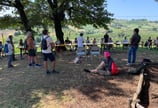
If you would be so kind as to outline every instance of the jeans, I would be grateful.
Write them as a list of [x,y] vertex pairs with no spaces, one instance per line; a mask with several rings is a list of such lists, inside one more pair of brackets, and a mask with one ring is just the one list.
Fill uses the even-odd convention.
[[132,61],[132,63],[135,63],[136,59],[136,52],[138,48],[138,46],[132,46],[129,48],[128,55],[128,63],[131,63],[131,56],[133,56]]
[[13,55],[8,55],[8,67],[12,65],[11,63],[13,59]]

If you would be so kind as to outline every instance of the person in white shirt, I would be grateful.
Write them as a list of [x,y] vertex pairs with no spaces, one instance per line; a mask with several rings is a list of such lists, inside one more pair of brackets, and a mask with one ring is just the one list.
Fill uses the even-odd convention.
[[8,58],[7,62],[8,68],[14,67],[12,64],[13,58],[12,54],[13,56],[13,49],[14,49],[12,44],[11,43],[9,38],[8,38],[6,43],[8,47],[8,52],[5,54],[9,57]]
[[126,36],[123,41],[123,43],[128,43],[128,40]]
[[[55,57],[53,53],[52,54],[52,49],[53,49],[55,45],[52,39],[48,34],[48,30],[43,30],[43,34],[42,39],[46,39],[47,45],[47,49],[42,49],[44,63],[44,67],[46,71],[47,74],[50,74],[51,72],[54,73],[60,73],[55,70],[55,65],[56,61],[55,63]],[[48,58],[51,62],[51,63],[53,70],[50,72],[48,69],[48,63],[47,62]]]
[[123,44],[123,50],[124,48],[129,46],[129,43],[127,37],[124,37]]
[[80,33],[80,36],[77,37],[77,43],[78,47],[83,47],[84,45],[83,44],[84,42],[83,33]]

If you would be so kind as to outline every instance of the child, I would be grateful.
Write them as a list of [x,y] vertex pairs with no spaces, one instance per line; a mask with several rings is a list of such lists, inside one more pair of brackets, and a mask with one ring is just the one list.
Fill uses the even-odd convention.
[[113,75],[118,74],[118,70],[117,67],[114,62],[112,58],[113,57],[111,57],[109,52],[104,52],[104,59],[96,68],[91,70],[85,69],[83,70],[87,72],[97,73],[103,75]]

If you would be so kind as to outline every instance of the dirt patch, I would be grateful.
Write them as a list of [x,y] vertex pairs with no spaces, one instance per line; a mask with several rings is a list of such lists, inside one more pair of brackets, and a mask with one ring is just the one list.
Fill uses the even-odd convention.
[[[75,52],[64,52],[60,55],[57,56],[57,70],[60,71],[60,74],[56,74],[46,75],[42,67],[41,68],[37,67],[28,67],[27,62],[27,58],[22,60],[18,60],[13,63],[15,67],[9,70],[6,65],[6,57],[0,60],[0,100],[0,106],[4,108],[36,108],[97,108],[128,108],[128,100],[133,97],[134,92],[135,93],[139,76],[135,76],[127,74],[128,67],[125,65],[127,61],[126,57],[128,52],[125,50],[112,50],[111,54],[114,59],[120,70],[120,74],[117,76],[102,76],[83,72],[84,67],[85,68],[93,69],[101,60],[103,56],[97,57],[93,57],[92,59],[89,57],[83,58],[81,64],[73,64],[73,60],[75,57]],[[158,71],[158,67],[153,67],[150,69],[152,74],[152,79],[150,89],[150,108],[157,108],[158,104],[158,83],[157,79]],[[137,62],[140,63],[142,59],[146,57],[150,58],[153,62],[158,62],[157,58],[158,52],[156,51],[143,50],[138,52]],[[41,64],[42,62],[42,58],[40,53],[38,57]],[[20,58],[19,55],[16,55],[16,58]]]

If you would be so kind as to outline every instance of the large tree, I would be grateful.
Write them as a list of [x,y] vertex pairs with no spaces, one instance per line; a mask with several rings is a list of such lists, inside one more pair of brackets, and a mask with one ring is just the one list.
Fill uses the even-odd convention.
[[51,18],[54,22],[55,30],[57,38],[62,42],[60,43],[64,43],[63,37],[64,35],[62,31],[62,24],[67,21],[74,26],[78,26],[82,25],[91,24],[96,27],[103,27],[107,29],[107,24],[110,23],[112,14],[107,11],[106,8],[106,1],[104,0],[47,0],[52,10],[51,14]]
[[[24,10],[24,7],[21,1],[22,0],[0,0],[0,5],[2,9],[4,6],[7,7],[11,7],[16,8],[20,17],[21,21],[22,25],[23,24],[25,31],[30,30],[31,30],[31,26],[29,24],[29,20],[28,20]],[[23,2],[26,3],[30,1],[26,0]]]
[[[18,12],[25,29],[26,30],[27,30],[36,25],[42,25],[46,27],[46,25],[50,23],[48,19],[51,19],[53,22],[57,38],[62,42],[60,43],[64,43],[64,37],[63,39],[64,34],[62,30],[63,25],[68,24],[70,24],[78,27],[82,25],[91,24],[95,27],[103,27],[107,29],[107,24],[110,23],[112,14],[107,11],[106,8],[106,1],[104,0],[96,0],[98,1],[92,0],[0,0],[0,5],[5,6],[11,6],[16,8]],[[26,15],[27,13],[27,17]]]

